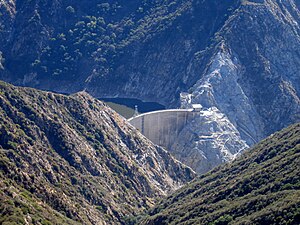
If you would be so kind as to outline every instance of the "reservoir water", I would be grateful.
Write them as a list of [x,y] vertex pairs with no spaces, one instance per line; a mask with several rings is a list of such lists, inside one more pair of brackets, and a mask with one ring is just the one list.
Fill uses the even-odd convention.
[[100,100],[104,101],[105,102],[112,108],[120,114],[126,118],[129,118],[133,116],[135,107],[136,105],[138,108],[138,113],[142,113],[165,109],[165,106],[155,102],[145,102],[138,99],[126,98],[101,98]]

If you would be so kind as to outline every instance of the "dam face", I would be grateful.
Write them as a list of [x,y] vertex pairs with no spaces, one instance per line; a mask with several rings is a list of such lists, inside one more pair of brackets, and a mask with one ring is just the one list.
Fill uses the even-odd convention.
[[173,143],[174,143],[183,127],[197,115],[197,111],[193,109],[173,109],[169,110],[164,110],[145,113],[129,119],[128,121],[135,127],[145,136],[149,139],[155,144],[162,146],[168,149],[170,149]]

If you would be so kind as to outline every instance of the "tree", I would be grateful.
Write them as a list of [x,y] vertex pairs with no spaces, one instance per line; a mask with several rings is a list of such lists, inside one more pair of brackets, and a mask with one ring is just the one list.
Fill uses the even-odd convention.
[[72,14],[75,13],[75,9],[71,6],[68,6],[66,9],[67,12]]

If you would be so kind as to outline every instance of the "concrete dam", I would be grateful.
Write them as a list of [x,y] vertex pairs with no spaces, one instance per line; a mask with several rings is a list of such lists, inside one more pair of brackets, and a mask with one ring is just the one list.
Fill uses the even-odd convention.
[[191,109],[175,109],[155,111],[142,114],[128,119],[128,122],[139,130],[143,135],[149,139],[155,144],[162,146],[168,149],[170,149],[172,145],[175,141],[181,131],[188,122],[193,120],[198,113],[199,108],[195,107]]

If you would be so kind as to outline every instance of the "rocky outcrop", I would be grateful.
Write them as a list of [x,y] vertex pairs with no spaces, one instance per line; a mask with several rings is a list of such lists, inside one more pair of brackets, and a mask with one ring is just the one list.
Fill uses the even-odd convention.
[[194,90],[192,93],[192,103],[199,103],[206,107],[216,107],[227,116],[240,131],[244,140],[250,145],[254,144],[259,140],[263,138],[264,133],[263,132],[262,121],[256,110],[256,108],[246,94],[244,89],[240,83],[242,69],[238,59],[233,57],[223,45],[221,50],[214,56],[208,69],[204,76],[194,85]]
[[[244,140],[250,146],[277,130],[281,129],[286,125],[300,120],[300,96],[299,54],[300,48],[299,27],[299,9],[295,2],[291,1],[280,2],[266,1],[255,2],[246,1],[226,23],[220,32],[221,43],[216,47],[215,52],[202,76],[190,90],[190,103],[199,103],[208,108],[216,107],[227,116],[230,122],[237,130],[240,135],[240,141]],[[242,148],[238,145],[234,145],[227,151],[234,152]],[[199,153],[206,149],[209,153],[211,148],[199,147]]]
[[[36,210],[34,204],[41,201],[44,214],[38,214],[42,219],[52,218],[48,213],[54,212],[53,219],[61,218],[63,213],[65,221],[77,221],[82,224],[120,224],[139,212],[150,207],[161,197],[173,191],[192,179],[195,175],[193,171],[176,160],[165,150],[153,144],[136,130],[115,112],[98,100],[83,92],[71,96],[67,96],[25,88],[19,88],[0,82],[0,162],[1,192],[1,203],[19,212],[21,206],[17,203],[9,205],[8,200],[20,200],[29,209],[16,214],[23,220],[34,217]],[[10,211],[6,216],[7,220],[14,215],[14,211]],[[22,200],[22,194],[25,190],[27,199]]]
[[227,117],[216,108],[212,107],[203,110],[195,116],[193,120],[188,122],[188,123],[181,131],[177,137],[177,139],[170,149],[173,155],[182,162],[191,167],[196,171],[201,174],[205,173],[216,166],[225,162],[231,161],[244,150],[249,147],[244,140],[242,140],[240,133]]
[[[300,29],[298,23],[300,22],[299,5],[296,1],[270,1],[266,0],[261,4],[248,2],[237,12],[235,20],[229,21],[228,30],[224,32],[225,43],[231,51],[232,57],[236,57],[240,62],[241,69],[238,81],[243,91],[249,100],[248,102],[257,113],[249,113],[250,118],[243,121],[240,115],[238,119],[251,135],[256,140],[284,127],[284,126],[300,120],[300,84],[299,65],[300,40],[299,33]],[[242,107],[246,114],[248,114],[245,106],[239,100],[234,108]],[[245,26],[242,24],[252,24],[252,26]],[[253,130],[253,124],[256,128],[256,131]],[[223,110],[227,114],[228,110]]]

